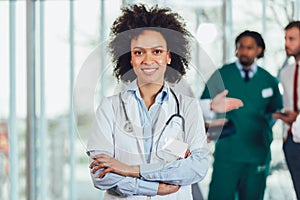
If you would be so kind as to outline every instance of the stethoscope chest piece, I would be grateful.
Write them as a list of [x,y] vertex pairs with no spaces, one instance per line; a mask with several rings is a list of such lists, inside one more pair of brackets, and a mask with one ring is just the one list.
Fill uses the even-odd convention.
[[128,117],[125,107],[124,103],[121,97],[121,92],[119,95],[119,98],[121,102],[122,106],[125,116],[126,120],[123,128],[126,132],[130,133],[133,132],[133,127]]
[[132,132],[133,132],[133,128],[131,122],[128,120],[127,119],[124,125],[124,130],[129,133]]

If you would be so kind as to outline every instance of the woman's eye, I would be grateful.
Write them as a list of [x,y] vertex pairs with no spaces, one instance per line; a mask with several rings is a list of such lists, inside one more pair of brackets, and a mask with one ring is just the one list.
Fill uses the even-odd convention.
[[134,53],[133,51],[134,55],[142,55],[144,53],[141,51],[134,51]]
[[164,51],[160,49],[156,49],[155,51],[154,49],[154,54],[160,54]]

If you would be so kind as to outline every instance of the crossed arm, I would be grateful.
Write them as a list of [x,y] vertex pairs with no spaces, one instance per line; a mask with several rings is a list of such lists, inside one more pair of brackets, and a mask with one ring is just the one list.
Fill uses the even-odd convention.
[[[100,169],[104,168],[103,169],[99,175],[98,177],[101,178],[105,176],[106,174],[110,172],[118,174],[123,176],[127,176],[132,177],[141,178],[140,170],[140,166],[138,165],[128,165],[119,161],[116,159],[108,155],[104,154],[98,154],[94,156],[91,158],[95,160],[91,163],[89,167],[92,169],[91,173],[93,173],[93,174]],[[191,154],[190,150],[187,150],[185,154],[185,158],[189,157]]]
[[178,191],[180,187],[181,186],[175,185],[148,181],[133,177],[128,177],[124,176],[114,173],[109,173],[101,178],[99,178],[99,174],[106,168],[102,168],[95,172],[96,173],[91,173],[92,177],[95,187],[104,190],[111,190],[121,196],[143,195],[144,196],[164,195],[173,193]]
[[[106,154],[100,153],[93,156],[90,166],[91,172],[95,187],[102,189],[112,189],[119,194],[123,196],[138,195],[165,195],[177,192],[182,185],[188,185],[201,180],[205,176],[207,168],[209,164],[209,157],[205,156],[199,157],[202,152],[201,150],[186,154],[187,158],[175,161],[165,165],[157,164],[135,165],[133,166],[125,164]],[[193,173],[187,173],[187,171],[191,172]]]
[[105,99],[97,111],[97,120],[90,137],[88,146],[91,151],[94,151],[90,162],[91,174],[95,187],[104,190],[113,190],[119,194],[124,196],[139,195],[159,195],[170,194],[177,191],[180,186],[189,185],[198,182],[203,179],[209,167],[209,150],[206,142],[206,138],[204,134],[203,120],[201,111],[195,113],[195,109],[198,105],[196,100],[188,104],[185,112],[189,112],[187,120],[191,123],[186,128],[187,143],[190,144],[191,154],[187,158],[171,162],[167,164],[155,163],[151,164],[129,165],[114,158],[112,154],[114,152],[113,143],[113,136],[114,128],[115,114],[113,105],[115,105],[111,99]]

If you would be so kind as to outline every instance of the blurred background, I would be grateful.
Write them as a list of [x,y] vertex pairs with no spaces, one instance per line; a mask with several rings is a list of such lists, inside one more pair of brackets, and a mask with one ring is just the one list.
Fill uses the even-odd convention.
[[[85,143],[90,130],[91,114],[97,101],[93,91],[101,92],[101,96],[113,93],[116,89],[106,49],[110,28],[114,20],[120,13],[120,6],[141,2],[150,6],[155,4],[168,7],[182,15],[188,28],[194,36],[191,68],[186,77],[197,98],[202,91],[205,81],[213,71],[224,63],[235,59],[234,39],[241,32],[247,29],[259,32],[263,35],[266,43],[265,57],[257,62],[275,76],[284,64],[288,62],[284,49],[284,28],[290,20],[300,19],[300,0],[156,0],[139,1],[129,0],[14,0],[0,0],[0,199],[7,200],[80,200],[102,200],[103,192],[94,188],[89,174],[88,161],[85,151]],[[274,140],[272,144],[273,159],[266,192],[265,199],[295,199],[293,188],[285,163],[281,148],[281,125],[278,121],[274,127]],[[81,80],[84,69],[92,71],[91,64],[98,69],[94,73],[98,86],[95,91],[94,82],[86,77]],[[197,196],[206,199],[211,170],[206,178],[198,185],[202,193]]]

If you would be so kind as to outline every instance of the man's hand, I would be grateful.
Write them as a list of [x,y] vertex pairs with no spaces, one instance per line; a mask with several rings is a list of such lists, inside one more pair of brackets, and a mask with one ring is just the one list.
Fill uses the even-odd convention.
[[177,192],[179,190],[180,186],[176,185],[167,184],[163,183],[159,183],[158,191],[157,194],[160,195],[166,195]]
[[235,98],[227,98],[226,95],[228,94],[228,90],[224,90],[224,91],[220,93],[215,96],[211,103],[211,110],[215,111],[216,112],[222,113],[223,112],[227,112],[232,110],[237,109],[243,106],[243,102],[239,99]]
[[285,110],[284,112],[285,114],[278,113],[274,113],[272,114],[273,118],[280,119],[286,123],[288,125],[292,125],[293,122],[295,122],[298,114],[299,113],[291,110]]
[[105,154],[99,154],[92,157],[94,160],[89,166],[92,170],[93,168],[92,173],[94,173],[100,169],[103,168],[105,169],[100,173],[98,177],[100,178],[104,177],[107,173],[111,172],[124,176],[136,177],[140,177],[140,172],[139,174],[140,169],[139,166],[131,166],[121,162],[112,157]]

